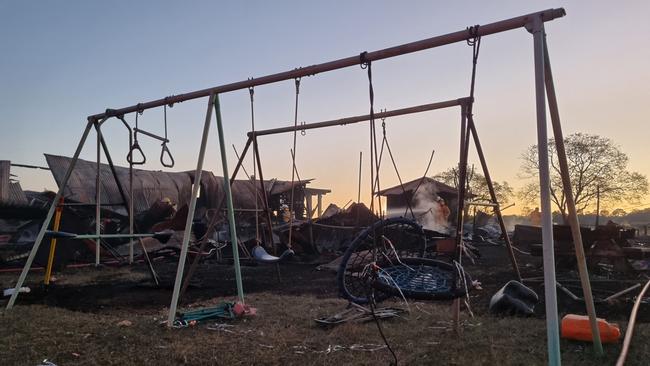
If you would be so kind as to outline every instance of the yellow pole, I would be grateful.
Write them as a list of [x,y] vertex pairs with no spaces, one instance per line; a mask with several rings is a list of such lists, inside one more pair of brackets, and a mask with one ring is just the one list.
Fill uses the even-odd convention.
[[[53,237],[50,243],[50,247],[48,261],[46,269],[44,282],[46,286],[50,284],[51,274],[56,246],[57,238]],[[61,218],[62,214],[63,206],[63,197],[61,197],[59,204],[56,208],[55,215],[53,230],[58,231],[60,227]]]

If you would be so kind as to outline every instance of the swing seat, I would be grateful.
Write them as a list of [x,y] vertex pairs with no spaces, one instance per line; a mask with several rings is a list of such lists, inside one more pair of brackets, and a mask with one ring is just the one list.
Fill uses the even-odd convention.
[[261,263],[272,264],[281,262],[293,256],[295,253],[292,249],[288,249],[283,252],[280,257],[274,256],[270,254],[261,246],[255,246],[251,253],[253,258],[257,261]]

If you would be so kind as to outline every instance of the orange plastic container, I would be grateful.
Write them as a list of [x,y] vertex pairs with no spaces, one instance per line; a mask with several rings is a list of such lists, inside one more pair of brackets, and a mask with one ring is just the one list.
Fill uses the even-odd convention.
[[[561,334],[562,338],[584,341],[593,341],[592,337],[590,324],[588,316],[572,314],[568,314],[562,318],[561,325]],[[620,338],[621,334],[618,324],[610,323],[603,319],[597,318],[598,326],[602,343],[616,343]]]

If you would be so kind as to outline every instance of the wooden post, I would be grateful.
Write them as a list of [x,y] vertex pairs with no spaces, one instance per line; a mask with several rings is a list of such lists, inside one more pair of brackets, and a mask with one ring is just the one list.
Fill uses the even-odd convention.
[[9,160],[0,160],[0,202],[7,202],[9,198],[10,176],[10,165],[11,165]]
[[510,260],[518,280],[521,282],[522,277],[512,248],[512,244],[507,232],[504,220],[502,215],[500,206],[497,199],[492,180],[488,169],[487,164],[478,135],[472,116],[468,117],[468,123],[482,168],[485,177],[492,202],[495,204],[494,211],[507,247]]
[[[322,193],[318,193],[317,198],[317,205],[318,217],[320,218],[322,215]],[[647,234],[647,225],[646,227],[646,236]]]
[[[53,237],[50,241],[50,247],[46,269],[44,279],[44,283],[47,287],[50,283],[51,276],[57,241],[57,237]],[[62,213],[64,207],[63,205],[64,201],[63,196],[59,202],[58,206],[56,208],[53,227],[53,231],[59,231]]]
[[570,178],[570,174],[568,164],[561,125],[559,112],[550,63],[550,58],[548,54],[548,48],[546,44],[545,35],[543,35],[544,71],[546,90],[556,146],[558,160],[560,168],[563,186],[563,191],[566,198],[567,206],[569,213],[569,221],[571,228],[574,244],[577,264],[578,268],[586,306],[590,320],[593,342],[596,354],[603,355],[603,350],[597,320],[593,297],[590,284],[583,244]]

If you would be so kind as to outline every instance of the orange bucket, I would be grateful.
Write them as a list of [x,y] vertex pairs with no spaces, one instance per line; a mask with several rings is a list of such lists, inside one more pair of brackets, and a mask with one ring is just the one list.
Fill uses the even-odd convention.
[[[590,324],[588,316],[572,314],[568,314],[562,318],[561,325],[561,334],[562,338],[583,341],[593,341]],[[618,324],[610,323],[603,319],[597,317],[597,322],[602,343],[616,343],[620,338],[621,334]]]

